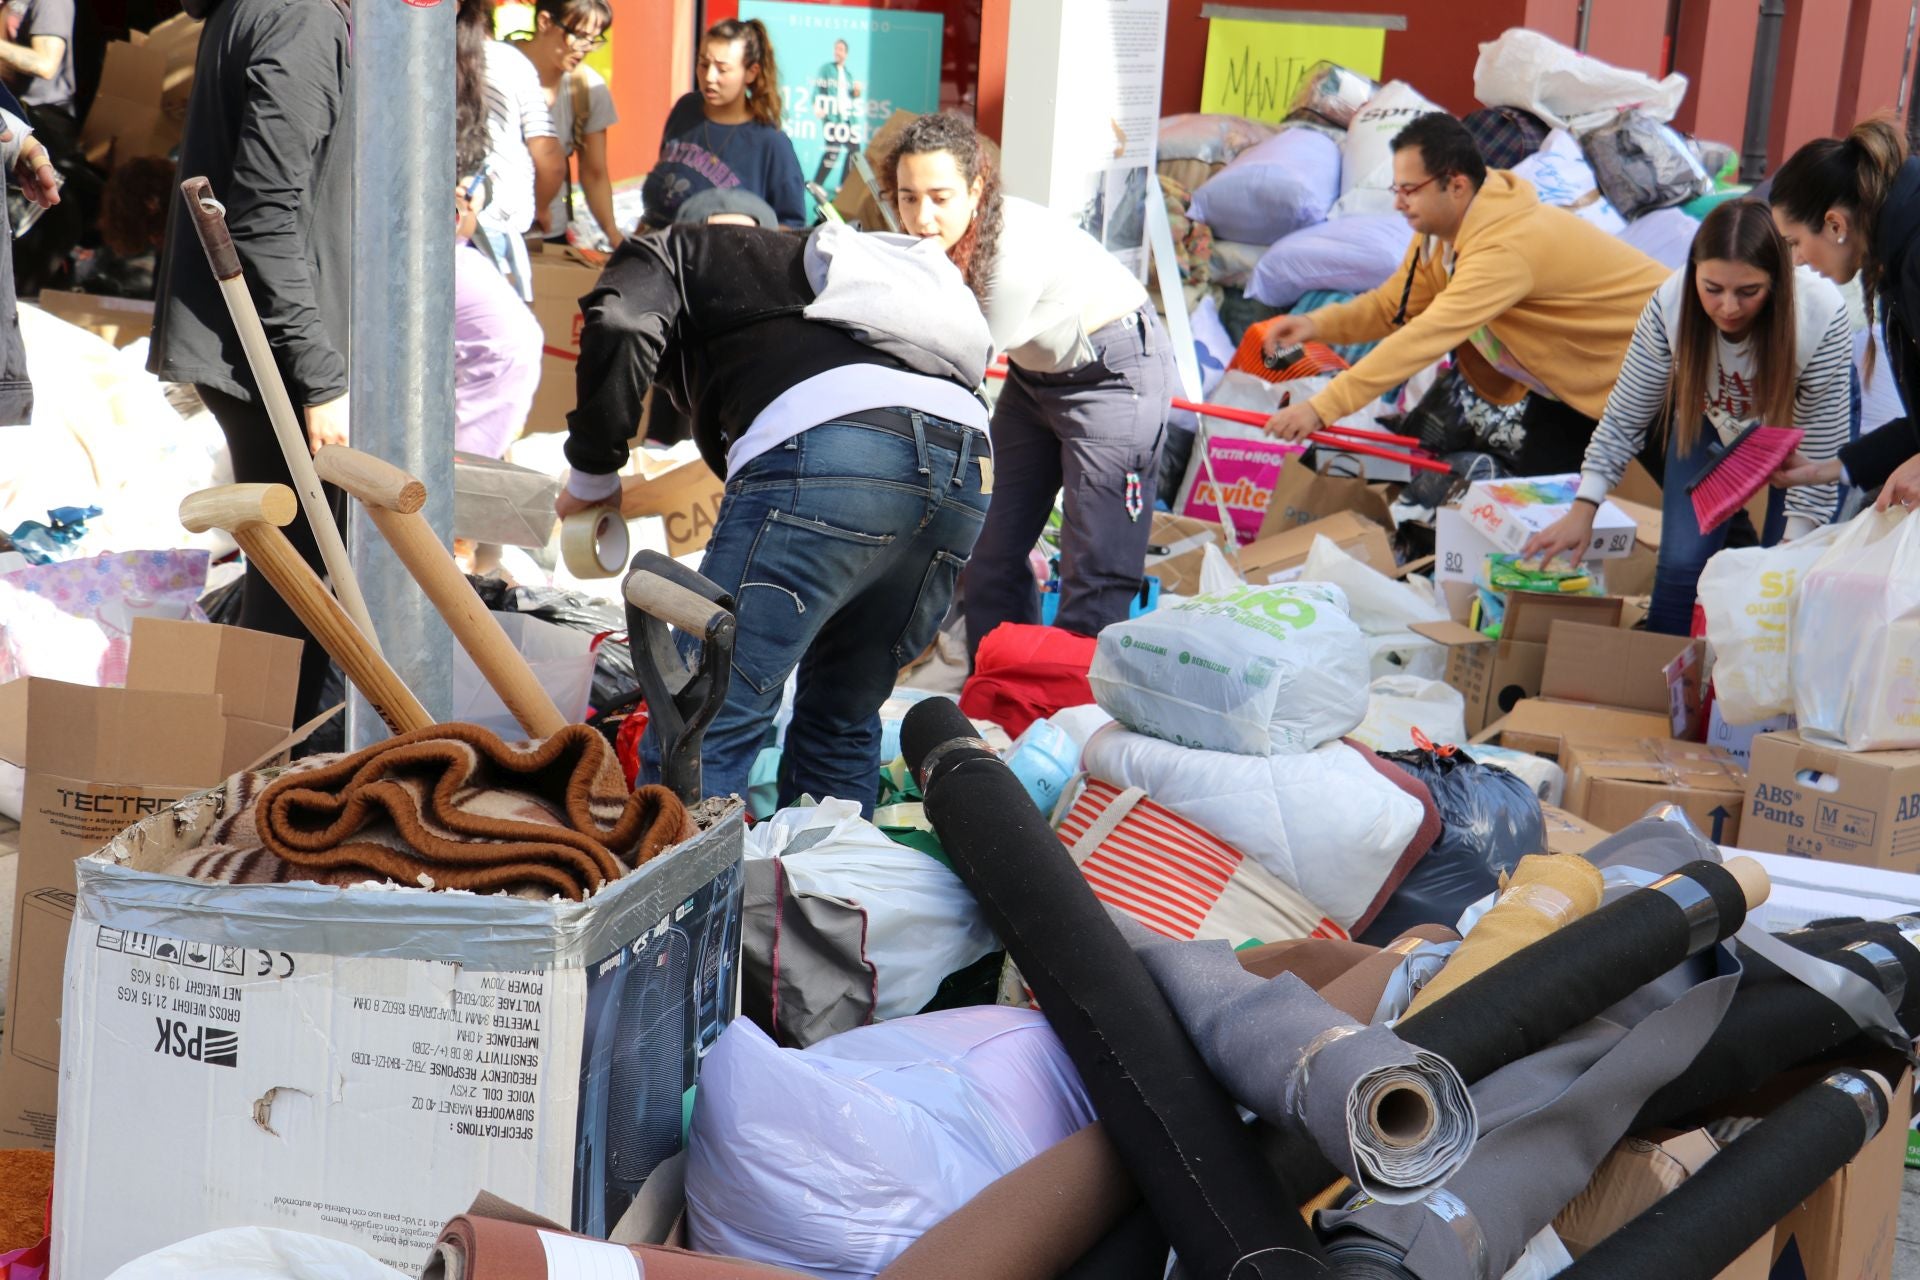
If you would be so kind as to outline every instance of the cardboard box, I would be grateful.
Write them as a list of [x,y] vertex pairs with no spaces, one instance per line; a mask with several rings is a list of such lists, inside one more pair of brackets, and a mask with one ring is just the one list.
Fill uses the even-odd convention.
[[[530,408],[526,432],[565,431],[566,417],[577,405],[576,368],[580,353],[580,336],[584,321],[578,301],[595,287],[602,268],[571,248],[549,248],[532,254],[533,310],[543,330],[543,355],[540,383]],[[637,435],[642,425],[635,423]]]
[[1920,751],[1852,753],[1809,745],[1794,732],[1762,734],[1753,742],[1742,826],[1743,844],[1756,850],[1796,855],[1912,873],[1920,870]]
[[202,23],[179,14],[144,33],[135,32],[128,41],[115,41],[107,45],[102,80],[81,131],[81,145],[89,161],[106,169],[139,156],[166,156],[182,139]]
[[1461,692],[1466,704],[1466,723],[1469,734],[1476,734],[1511,711],[1521,700],[1541,694],[1551,625],[1557,620],[1593,622],[1606,629],[1616,624],[1622,607],[1616,598],[1510,592],[1501,638],[1491,638],[1464,624],[1472,591],[1451,583],[1445,590],[1453,621],[1411,624],[1411,630],[1448,648],[1447,683]]
[[[1612,1233],[1635,1219],[1687,1180],[1717,1154],[1720,1147],[1704,1129],[1695,1129],[1656,1141],[1632,1136],[1622,1141],[1605,1159],[1584,1191],[1563,1209],[1551,1224],[1570,1254],[1577,1260]],[[1773,1256],[1773,1234],[1771,1230],[1719,1275],[1718,1280],[1767,1280]]]
[[1745,773],[1731,756],[1712,747],[1684,742],[1643,738],[1635,740],[1568,740],[1560,758],[1568,776],[1565,807],[1571,812],[1609,830],[1618,830],[1645,816],[1653,806],[1670,803],[1683,808],[1697,829],[1718,844],[1737,844],[1745,789]]
[[1796,727],[1795,716],[1790,712],[1748,725],[1732,725],[1727,723],[1721,713],[1720,703],[1715,699],[1710,705],[1705,742],[1726,751],[1745,766],[1750,763],[1752,744],[1763,733],[1788,731]]
[[1146,562],[1146,572],[1160,579],[1163,593],[1191,596],[1200,590],[1200,573],[1206,546],[1210,544],[1226,549],[1229,544],[1223,527],[1219,523],[1157,511],[1153,515],[1153,523]]
[[61,972],[74,891],[74,864],[131,824],[287,746],[299,641],[210,624],[136,619],[126,688],[94,688],[38,678],[0,685],[0,759],[25,768],[4,1049],[0,1049],[0,1143],[51,1148],[55,1137]]
[[117,347],[124,347],[151,334],[155,304],[149,300],[115,298],[64,290],[45,290],[32,303],[52,315],[94,333]]
[[1626,597],[1643,597],[1651,595],[1662,537],[1663,515],[1659,508],[1622,499],[1616,494],[1611,501],[1635,522],[1636,534],[1633,549],[1626,557],[1606,562],[1602,566],[1607,593]]
[[1388,532],[1376,522],[1351,512],[1344,512],[1277,533],[1268,534],[1239,550],[1239,568],[1248,582],[1258,586],[1297,578],[1317,537],[1324,536],[1363,563],[1390,577],[1399,577],[1403,570],[1396,563]]
[[1703,642],[1684,638],[1557,619],[1550,623],[1548,651],[1541,682],[1541,694],[1555,699],[1650,712],[1667,712],[1671,724],[1667,736],[1690,740],[1698,737],[1702,691],[1700,673],[1704,658]]
[[[1534,534],[1542,531],[1568,513],[1579,485],[1578,473],[1566,475],[1477,481],[1470,486],[1458,505],[1468,524],[1491,542],[1498,551],[1517,555]],[[1582,560],[1619,560],[1632,553],[1637,529],[1634,520],[1612,501],[1604,500],[1596,513],[1591,540]]]
[[62,1276],[99,1277],[156,1248],[211,1230],[264,1223],[353,1243],[406,1275],[419,1275],[442,1224],[486,1189],[597,1238],[608,1235],[655,1164],[681,1147],[684,1111],[702,1056],[718,1039],[737,1007],[743,825],[739,807],[699,835],[582,902],[309,884],[206,885],[149,871],[198,839],[219,816],[219,793],[194,797],[127,832],[79,866],[79,904],[67,952],[53,1266]]
[[678,557],[702,549],[710,540],[724,495],[724,480],[714,474],[697,452],[688,458],[660,456],[658,450],[635,449],[629,467],[639,474],[622,476],[622,514],[628,519],[657,516],[664,520],[668,555]]
[[1434,513],[1435,551],[1434,578],[1436,584],[1455,583],[1474,585],[1483,575],[1486,557],[1499,551],[1498,547],[1469,523],[1464,512],[1457,507],[1441,507]]
[[1547,852],[1558,854],[1584,854],[1612,834],[1600,827],[1559,807],[1543,804],[1542,809],[1546,839]]
[[1910,1132],[1912,1072],[1907,1070],[1894,1085],[1887,1123],[1857,1156],[1777,1224],[1771,1250],[1776,1263],[1790,1251],[1797,1253],[1802,1270],[1786,1274],[1803,1275],[1809,1280],[1891,1280],[1903,1183],[1902,1171]]
[[1668,732],[1669,720],[1662,715],[1540,697],[1520,700],[1504,715],[1474,736],[1474,740],[1559,760],[1568,742],[1641,738],[1660,738]]

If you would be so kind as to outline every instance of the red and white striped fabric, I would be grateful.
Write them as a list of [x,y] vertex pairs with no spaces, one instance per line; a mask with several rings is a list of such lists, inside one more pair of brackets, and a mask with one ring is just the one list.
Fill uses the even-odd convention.
[[1056,830],[1098,898],[1158,932],[1179,939],[1223,939],[1233,946],[1310,937],[1347,939],[1346,931],[1270,872],[1209,833],[1147,798],[1143,791],[1090,778]]

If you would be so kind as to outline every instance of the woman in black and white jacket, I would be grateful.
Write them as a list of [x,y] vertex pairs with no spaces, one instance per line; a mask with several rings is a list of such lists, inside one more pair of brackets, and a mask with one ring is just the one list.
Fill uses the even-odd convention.
[[[1737,529],[1745,538],[1753,535],[1744,511],[1711,531],[1700,530],[1686,486],[1742,431],[1756,422],[1804,430],[1799,452],[1807,459],[1831,459],[1849,439],[1853,403],[1850,323],[1840,290],[1810,270],[1797,270],[1765,204],[1743,200],[1718,207],[1699,227],[1686,265],[1655,293],[1640,317],[1617,383],[1585,455],[1578,496],[1569,515],[1531,539],[1523,554],[1545,560],[1564,552],[1577,562],[1590,540],[1595,511],[1657,428],[1664,436],[1663,456],[1652,459],[1664,485],[1662,536],[1648,629],[1682,636],[1690,631],[1699,573]],[[1770,493],[1763,543],[1796,537],[1832,520],[1839,495],[1830,483]]]

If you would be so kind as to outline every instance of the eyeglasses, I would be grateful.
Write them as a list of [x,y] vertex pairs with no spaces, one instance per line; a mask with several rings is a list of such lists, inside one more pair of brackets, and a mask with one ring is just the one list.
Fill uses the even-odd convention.
[[1389,188],[1394,195],[1401,199],[1409,199],[1424,188],[1438,180],[1438,174],[1416,184],[1394,184]]
[[583,34],[572,28],[563,26],[562,29],[569,43],[576,47],[588,50],[593,50],[603,47],[607,42],[607,35],[603,33],[599,34]]

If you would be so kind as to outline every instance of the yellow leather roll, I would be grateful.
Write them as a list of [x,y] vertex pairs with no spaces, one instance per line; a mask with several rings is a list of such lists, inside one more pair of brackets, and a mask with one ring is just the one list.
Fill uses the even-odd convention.
[[1418,1012],[1516,952],[1594,910],[1600,904],[1604,886],[1599,870],[1579,856],[1543,854],[1524,856],[1509,877],[1493,907],[1477,921],[1439,973],[1414,997],[1407,1014]]

